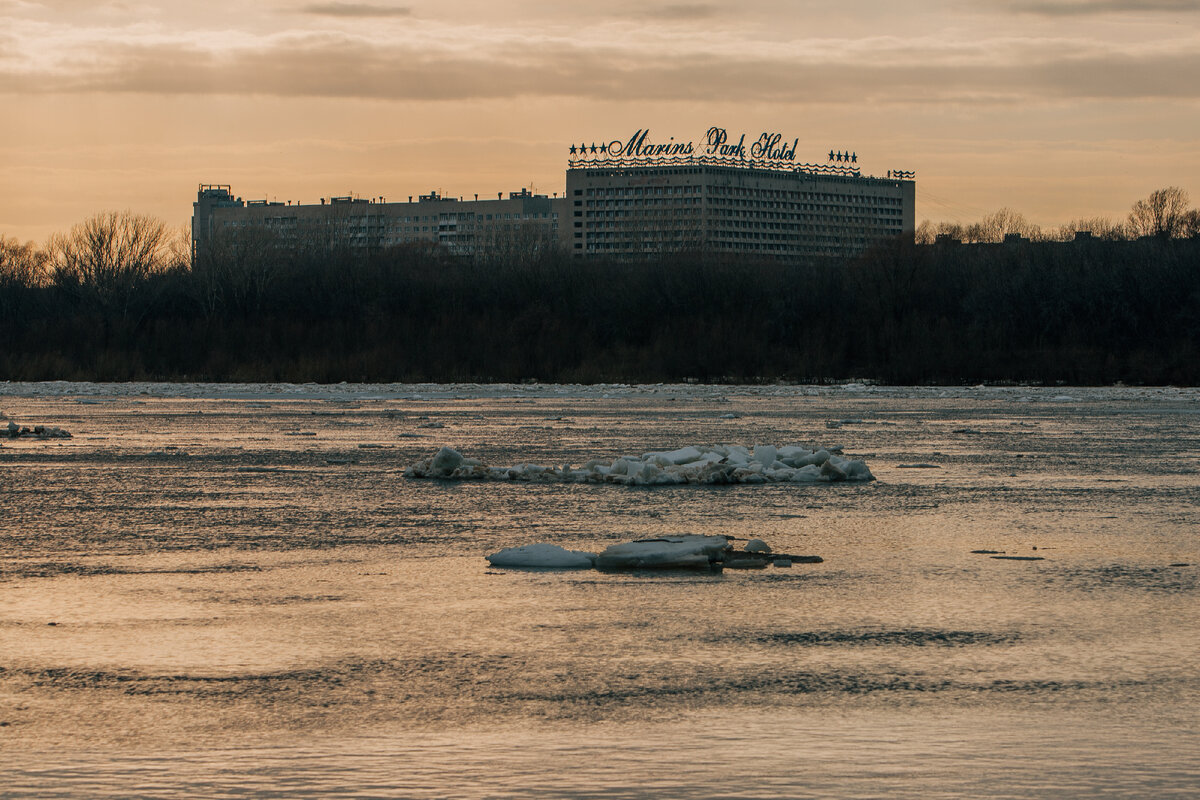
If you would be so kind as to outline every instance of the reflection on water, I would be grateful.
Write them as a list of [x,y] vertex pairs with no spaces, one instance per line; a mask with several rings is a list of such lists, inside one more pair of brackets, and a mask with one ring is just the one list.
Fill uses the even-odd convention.
[[1164,735],[1153,722],[1069,714],[1035,727],[1003,711],[987,714],[952,710],[934,715],[873,711],[806,717],[769,710],[733,715],[706,710],[693,711],[687,724],[591,725],[583,732],[574,727],[498,732],[465,727],[453,733],[311,741],[299,746],[186,751],[145,755],[117,752],[72,755],[24,768],[8,786],[12,796],[65,797],[160,797],[441,798],[445,797],[596,798],[825,798],[1097,797],[1114,796],[1190,797],[1195,793],[1195,764],[1163,764],[1161,751],[1196,752],[1197,736]]
[[[0,458],[0,796],[613,797],[870,797],[1185,796],[1200,784],[1198,587],[1196,397],[1181,391],[1099,390],[1067,403],[1059,392],[892,390],[666,387],[638,391],[576,390],[563,398],[550,386],[540,392],[346,390],[322,399],[120,397],[82,404],[69,397],[4,396],[0,407],[11,419],[71,429],[71,441],[2,443]],[[870,485],[625,488],[583,485],[442,484],[403,479],[403,467],[448,443],[492,463],[564,463],[710,442],[844,445],[880,478]],[[496,570],[481,557],[501,547],[544,541],[592,551],[624,539],[683,532],[763,538],[783,552],[821,554],[825,563],[717,575]],[[994,560],[990,554],[1043,558],[1038,561]]]

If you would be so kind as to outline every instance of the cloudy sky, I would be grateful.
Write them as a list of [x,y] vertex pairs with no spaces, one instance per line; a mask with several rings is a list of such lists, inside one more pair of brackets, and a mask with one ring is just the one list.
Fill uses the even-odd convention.
[[1123,216],[1133,201],[1166,184],[1183,186],[1200,202],[1200,0],[741,0],[733,2],[470,0],[345,2],[294,0],[142,2],[138,0],[0,0],[0,234],[39,241],[97,211],[131,209],[185,225],[198,183],[230,183],[239,196],[308,202],[348,193],[399,200],[433,189],[465,197],[532,186],[543,193],[561,192],[570,142],[622,139],[647,126],[653,139],[700,139],[711,124],[754,139],[765,130],[800,139],[799,160],[818,160],[831,149],[857,151],[864,174],[907,168],[917,172],[918,219],[970,221],[1006,205],[1047,226],[1094,215]]

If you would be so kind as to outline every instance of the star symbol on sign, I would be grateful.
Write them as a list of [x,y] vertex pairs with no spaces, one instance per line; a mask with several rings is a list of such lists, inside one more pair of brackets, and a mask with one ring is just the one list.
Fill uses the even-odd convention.
[[607,153],[607,145],[605,144],[601,144],[599,149],[601,153]]
[[597,152],[597,145],[593,142],[590,149],[593,154]]
[[570,154],[573,155],[577,153],[577,149],[575,145],[573,144],[572,144],[569,151]]
[[579,146],[579,149],[581,154],[585,154],[587,151],[587,147],[586,143],[584,143]]

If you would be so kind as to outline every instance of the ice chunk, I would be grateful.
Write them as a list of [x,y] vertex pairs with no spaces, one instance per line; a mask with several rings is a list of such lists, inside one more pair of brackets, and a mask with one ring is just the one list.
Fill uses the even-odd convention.
[[793,470],[788,479],[791,482],[816,482],[822,480],[822,475],[821,468],[815,465],[809,465]]
[[662,466],[687,464],[701,459],[703,455],[696,447],[690,446],[669,452],[647,453],[642,456],[643,460],[652,461]]
[[432,459],[430,463],[430,468],[431,472],[437,475],[449,476],[452,472],[462,464],[463,457],[458,451],[446,446],[442,446]]
[[611,546],[596,556],[595,567],[603,570],[680,568],[709,568],[712,563],[720,561],[729,544],[725,536],[684,535],[650,540],[641,540]]
[[610,470],[610,474],[615,475],[622,475],[632,477],[640,474],[644,465],[640,460],[629,458],[619,458],[613,462]]
[[509,467],[490,467],[449,447],[442,447],[431,457],[410,466],[405,474],[412,478],[505,480],[544,483],[605,483],[626,486],[753,484],[772,482],[867,481],[875,479],[864,463],[843,458],[832,448],[812,451],[799,447],[755,446],[753,453],[741,445],[720,445],[709,448],[687,447],[675,451],[646,453],[641,457],[624,455],[609,462],[592,459],[575,469],[568,465],[552,467],[524,463]]
[[754,448],[754,460],[760,463],[765,467],[770,467],[777,459],[778,451],[776,447],[767,445],[756,445]]
[[591,569],[596,555],[591,553],[568,550],[560,546],[546,543],[539,543],[511,548],[505,548],[486,557],[493,566],[504,567],[527,568]]
[[873,480],[874,477],[864,461],[857,459],[842,459],[843,464],[843,468],[848,480],[855,481],[866,481]]
[[58,427],[37,425],[32,430],[26,426],[18,426],[14,421],[9,421],[6,428],[7,438],[35,438],[40,439],[63,438],[73,438],[69,432]]
[[806,456],[801,457],[795,460],[794,466],[801,467],[812,465],[820,467],[828,461],[831,455],[829,451],[825,449],[819,449]]
[[750,455],[748,449],[743,446],[735,446],[726,447],[726,460],[730,463],[739,466],[744,466],[750,462]]
[[864,461],[858,460],[852,460],[833,455],[821,466],[821,475],[832,481],[842,481],[846,480],[861,481],[874,479]]

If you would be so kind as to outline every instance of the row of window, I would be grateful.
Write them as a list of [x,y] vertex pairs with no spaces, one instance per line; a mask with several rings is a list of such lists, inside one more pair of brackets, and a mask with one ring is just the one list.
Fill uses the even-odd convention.
[[648,196],[659,197],[668,196],[697,195],[701,193],[701,185],[681,185],[675,186],[634,187],[628,186],[587,188],[586,197],[639,197]]
[[680,185],[647,187],[635,186],[590,187],[585,190],[576,190],[575,195],[585,193],[587,197],[600,198],[690,196],[729,197],[799,201],[803,200],[833,202],[848,204],[860,204],[902,206],[902,198],[868,193],[817,191],[793,189],[766,189],[754,187],[723,185]]
[[[557,220],[559,215],[555,213],[537,213],[527,214],[515,213],[477,214],[464,214],[416,215],[400,217],[392,217],[377,215],[372,216],[328,217],[306,217],[303,222],[308,223],[324,222],[349,227],[380,228],[406,224],[433,223],[454,224],[465,221],[536,220]],[[271,216],[260,218],[262,224],[271,227],[290,227],[299,225],[302,221],[298,216]],[[222,221],[224,225],[252,225],[259,221],[252,218]]]
[[[872,227],[890,227],[902,225],[903,220],[887,211],[870,214],[805,214],[774,212],[752,212],[728,209],[711,209],[704,215],[709,224],[721,224],[733,219],[751,221],[757,224],[766,224],[775,221],[783,221],[793,228],[814,221],[834,221],[840,225],[856,225]],[[624,221],[634,224],[652,224],[681,217],[697,218],[696,209],[685,209],[676,208],[649,215],[645,212],[623,210],[607,211],[589,211],[586,216],[587,225],[602,224],[611,220]]]

